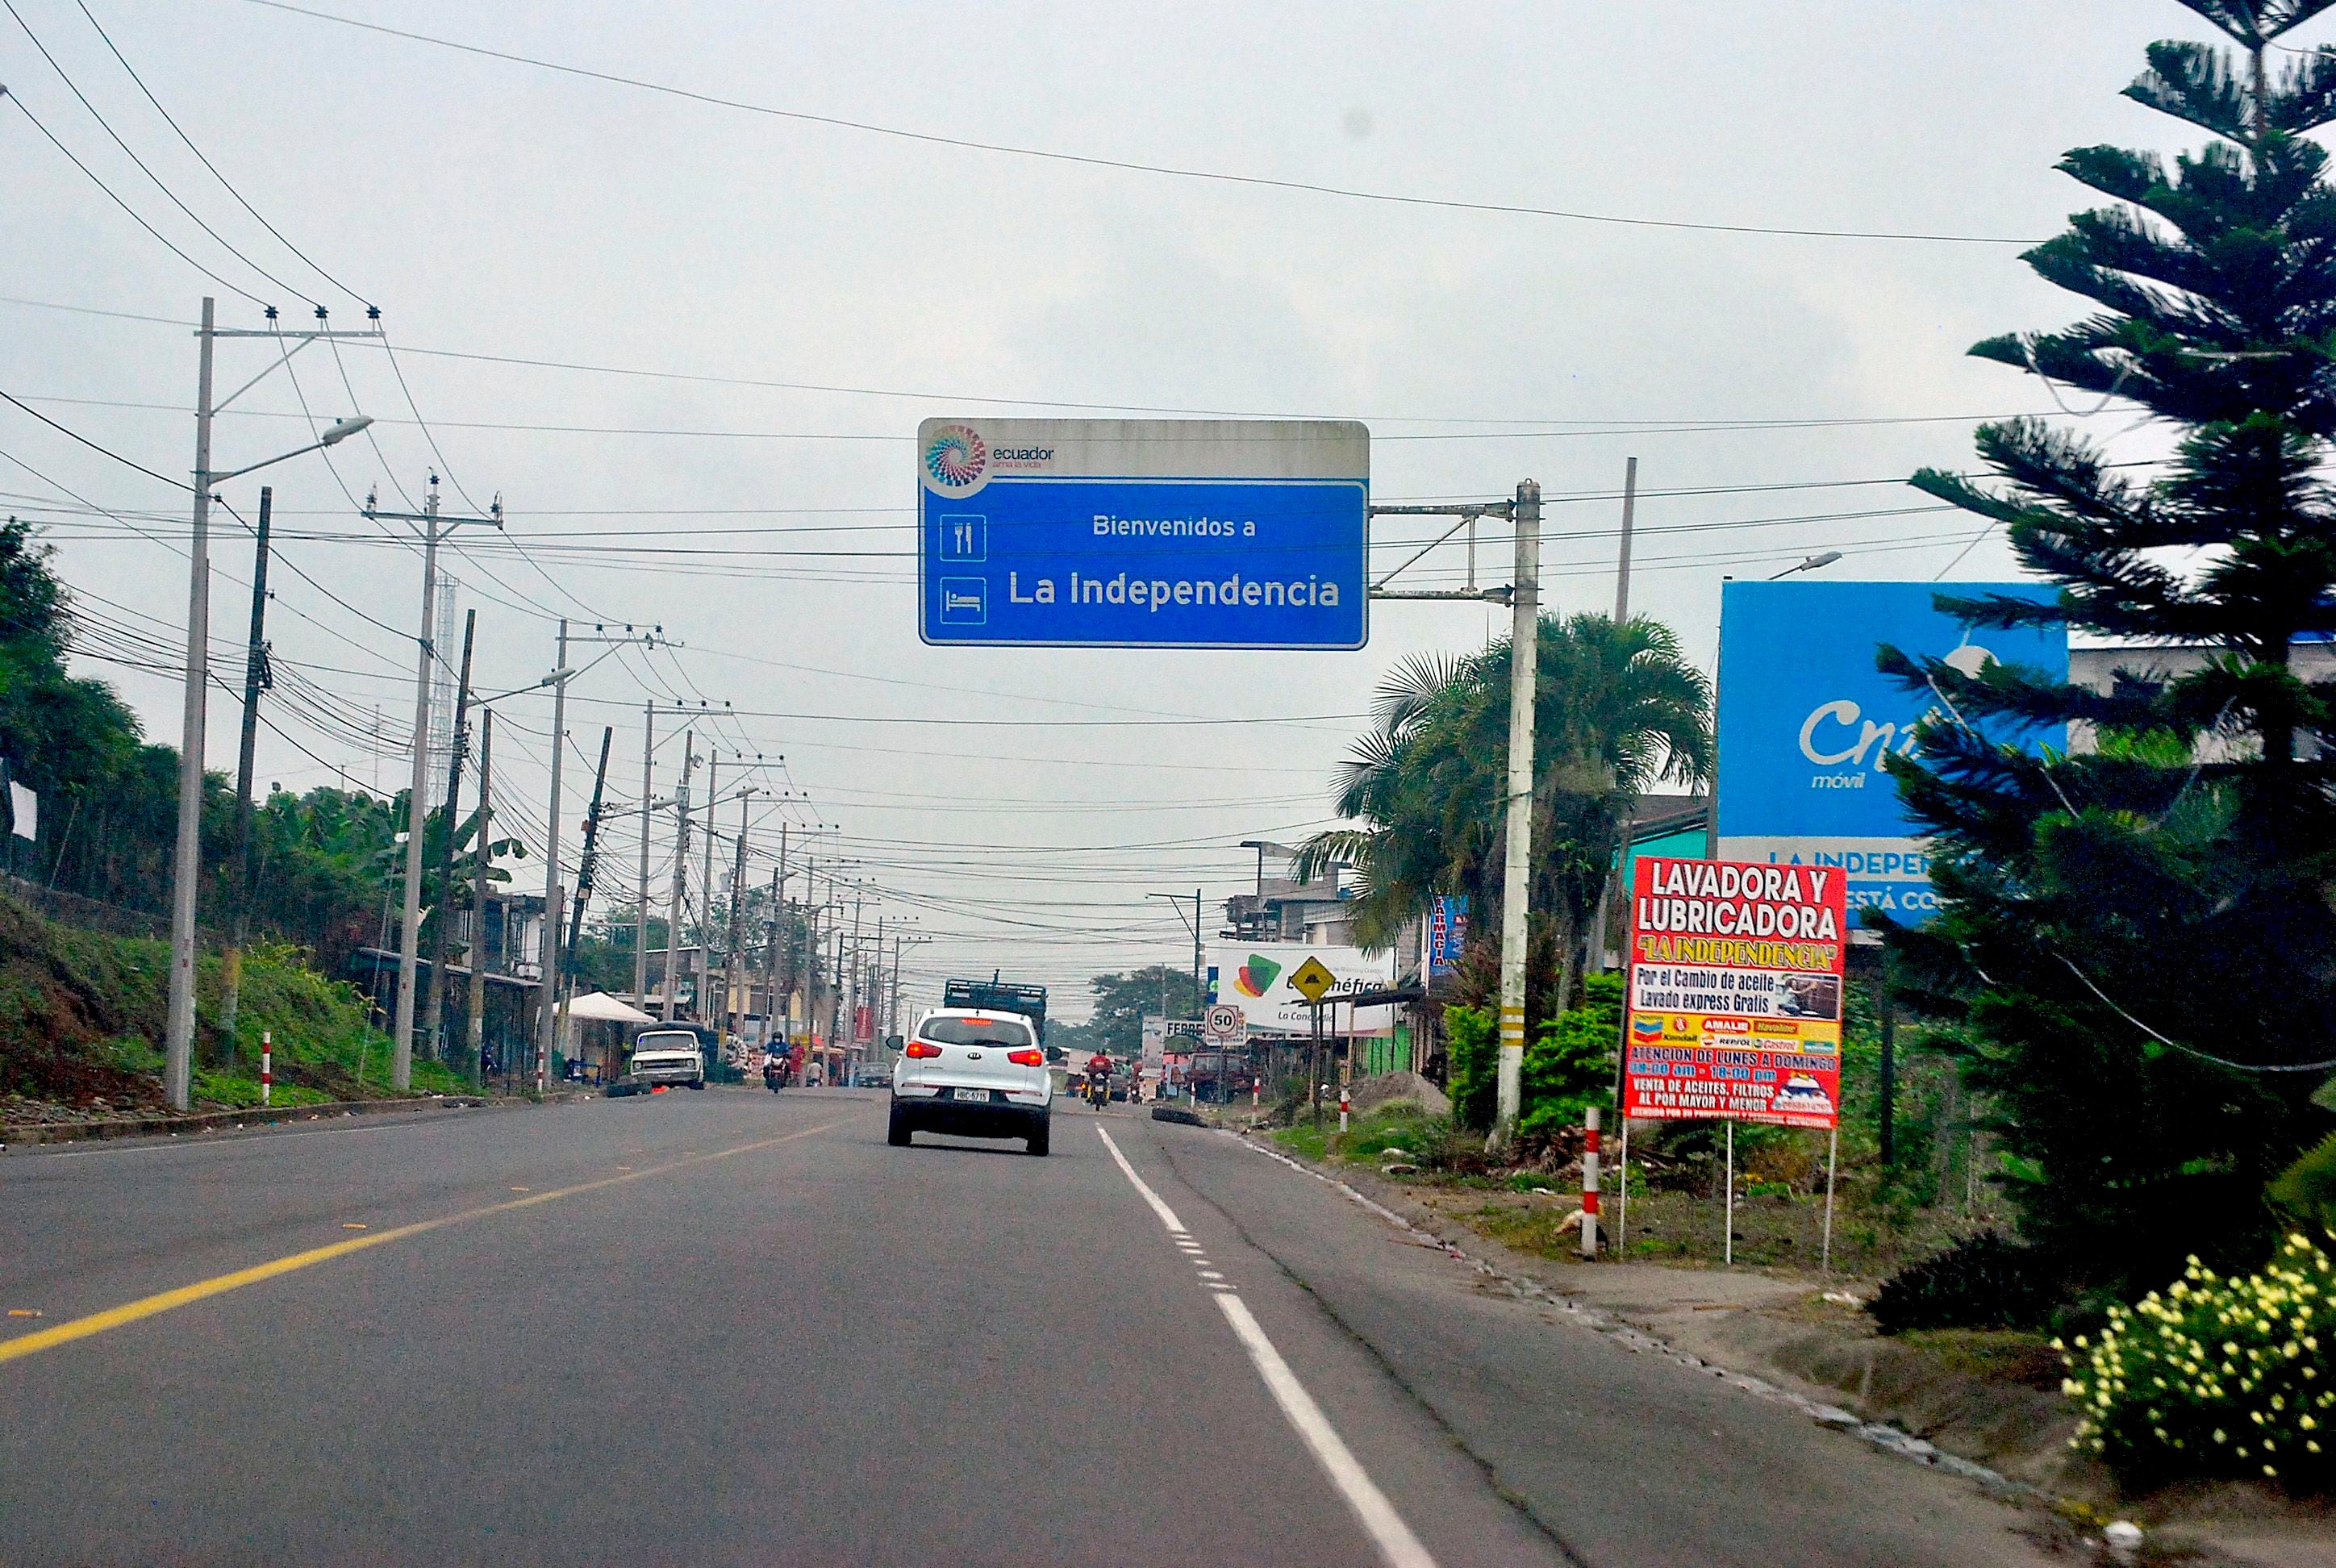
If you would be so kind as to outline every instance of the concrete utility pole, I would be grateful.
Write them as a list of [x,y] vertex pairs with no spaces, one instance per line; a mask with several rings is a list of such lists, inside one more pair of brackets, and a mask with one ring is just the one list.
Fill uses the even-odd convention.
[[662,1021],[673,1021],[676,1016],[677,984],[689,841],[689,777],[695,767],[694,730],[685,733],[685,754],[681,781],[676,794],[676,839],[668,906],[668,923],[661,1013]]
[[[1498,502],[1372,505],[1370,515],[1443,515],[1461,519],[1369,588],[1372,599],[1482,600],[1507,603],[1512,611],[1512,688],[1505,812],[1506,849],[1503,896],[1496,1144],[1511,1137],[1520,1111],[1524,1026],[1524,979],[1531,888],[1535,677],[1537,673],[1539,543],[1542,494],[1536,481],[1520,482],[1513,501]],[[1387,587],[1394,578],[1480,516],[1506,515],[1514,526],[1515,579],[1508,588],[1477,589],[1473,580],[1465,590],[1397,590]]]
[[763,964],[764,998],[763,1044],[768,1045],[779,1033],[784,1014],[780,989],[779,972],[780,931],[784,908],[781,889],[781,874],[774,867],[769,897],[770,926]]
[[[600,765],[591,773],[591,807],[584,815],[584,859],[577,866],[577,891],[568,919],[568,940],[560,944],[560,970],[568,967],[564,958],[577,950],[577,941],[584,933],[584,905],[591,901],[591,887],[600,874],[600,803],[608,791],[608,749],[617,739],[617,726],[600,726]],[[554,987],[554,1000],[559,1003],[559,1015],[551,1023],[551,1040],[537,1044],[536,1061],[550,1061],[568,1030],[568,1002],[575,987],[565,975],[547,969],[543,983]],[[555,919],[551,904],[544,904],[544,920]]]
[[[492,833],[492,734],[493,711],[490,706],[482,713],[478,786],[478,831],[473,863],[472,916],[468,968],[466,1077],[474,1075],[483,1087],[483,1031],[486,989],[486,930]],[[450,794],[450,816],[454,805]]]
[[196,446],[190,559],[190,595],[172,909],[172,962],[166,1027],[165,1090],[173,1108],[185,1109],[190,1105],[192,1046],[195,1025],[195,934],[200,862],[200,827],[204,783],[204,737],[208,681],[208,544],[213,384],[215,300],[206,296],[200,312]]
[[700,1022],[711,1021],[715,1013],[711,999],[711,972],[713,918],[715,905],[714,855],[718,808],[718,746],[710,745],[707,760],[708,782],[704,815],[701,885],[695,1001]]
[[897,928],[894,934],[894,950],[891,981],[888,992],[889,1011],[884,1033],[889,1036],[900,1033],[900,1012],[902,936]]
[[[559,620],[553,684],[554,702],[547,822],[546,873],[538,1015],[535,1039],[536,1055],[548,1061],[556,1041],[559,978],[561,971],[562,934],[556,909],[560,890],[560,849],[562,806],[562,765],[566,741],[564,716],[567,684],[571,673],[569,665],[569,620],[563,617]],[[582,897],[580,883],[575,906],[580,914]]]
[[222,991],[219,1023],[227,1060],[231,1064],[238,1048],[238,1022],[242,950],[248,935],[248,911],[252,891],[250,860],[253,832],[257,731],[260,694],[271,685],[264,638],[272,508],[272,487],[263,485],[259,492],[251,603],[238,754],[238,787],[230,884],[235,903],[230,940],[222,959]]
[[[863,1066],[876,1058],[875,1039],[881,1004],[880,984],[883,972],[881,959],[885,917],[880,912],[873,924],[872,941],[877,959],[871,963],[869,948],[856,945],[852,956],[852,1003],[851,1010],[852,1040]],[[864,1013],[869,1024],[869,1039],[861,1041],[859,1024]]]
[[[864,962],[861,929],[865,888],[855,889],[852,923],[850,945],[852,966],[851,979],[851,1005],[850,1022],[852,1042],[858,1045],[859,1014],[862,1000]],[[839,978],[844,972],[839,965]]]
[[437,917],[432,937],[422,1032],[429,1057],[438,1060],[445,1048],[443,1028],[445,991],[444,975],[453,917],[453,883],[462,775],[469,744],[468,717],[472,696],[471,683],[476,611],[467,611],[449,753],[446,790],[443,803],[445,828],[437,859],[433,909]]
[[780,850],[773,875],[771,892],[771,924],[765,962],[766,1002],[764,1044],[784,1034],[791,1011],[788,1003],[792,987],[784,996],[781,989],[781,948],[783,929],[787,925],[787,908],[784,892],[786,875],[788,824],[782,820]]
[[646,1012],[647,1004],[646,984],[649,912],[649,888],[652,817],[655,701],[645,703],[643,777],[639,813],[641,833],[637,893],[636,943],[634,968],[634,1001],[637,1008]]
[[418,971],[422,867],[426,806],[431,665],[438,656],[433,635],[439,543],[455,529],[464,525],[502,527],[501,498],[492,504],[487,518],[450,516],[441,513],[437,474],[431,473],[423,513],[380,511],[369,497],[364,514],[372,521],[398,521],[421,524],[423,550],[423,569],[403,902],[399,979],[395,1005],[392,1059],[392,1087],[402,1090],[410,1088]]
[[1512,675],[1503,906],[1496,1121],[1494,1138],[1504,1145],[1513,1138],[1521,1107],[1533,809],[1535,693],[1538,648],[1538,590],[1541,493],[1538,482],[1529,480],[1518,484],[1514,511],[1515,561],[1512,597]]
[[[205,748],[209,670],[209,511],[214,486],[286,459],[335,444],[371,424],[371,417],[353,414],[336,423],[307,445],[229,472],[210,469],[214,416],[300,349],[321,338],[379,336],[379,329],[336,333],[324,328],[325,309],[317,307],[318,328],[287,334],[275,322],[275,307],[267,307],[270,325],[266,330],[219,329],[215,326],[216,300],[206,296],[200,316],[195,463],[190,550],[190,583],[171,911],[171,953],[165,1046],[164,1090],[170,1105],[182,1110],[190,1106],[196,1015],[196,937],[201,865],[200,828],[205,788]],[[215,342],[223,337],[273,338],[283,351],[274,364],[225,398],[214,401]]]
[[1202,940],[1202,889],[1196,887],[1194,896],[1193,937],[1193,964],[1194,1008],[1196,1015],[1205,1009],[1208,1004],[1203,987]]
[[1621,517],[1621,537],[1614,619],[1618,626],[1628,619],[1635,502],[1639,462],[1636,457],[1629,457],[1626,463],[1626,474]]
[[[840,1051],[839,1027],[844,980],[843,962],[844,940],[841,904],[836,904],[834,926],[829,1027],[827,1036],[830,1049]],[[831,897],[837,890],[837,880],[831,875]]]
[[735,846],[729,916],[725,950],[724,979],[724,1010],[725,1036],[736,1033],[740,1010],[737,991],[738,955],[741,948],[747,846],[747,797],[755,792],[751,785],[740,792],[740,826]]

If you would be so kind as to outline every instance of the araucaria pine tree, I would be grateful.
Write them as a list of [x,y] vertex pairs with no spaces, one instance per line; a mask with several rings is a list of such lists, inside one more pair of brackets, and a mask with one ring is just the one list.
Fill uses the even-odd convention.
[[[2336,49],[2295,50],[2273,42],[2336,0],[2181,0],[2238,45],[2159,42],[2127,96],[2210,131],[2214,141],[2174,161],[2102,146],[2071,151],[2059,167],[2109,200],[2024,257],[2038,274],[2099,307],[2067,330],[1985,340],[1971,352],[2143,411],[2175,439],[2172,456],[2157,466],[2114,463],[2083,437],[2027,418],[1981,427],[1977,446],[1996,484],[1925,470],[1918,487],[2003,524],[2021,560],[2060,588],[2050,604],[1988,597],[1942,599],[1976,627],[2059,624],[2123,644],[2204,650],[2205,657],[2146,657],[2106,696],[2000,666],[1975,677],[1884,650],[1883,666],[1940,699],[1916,759],[1893,765],[1903,797],[1932,834],[1945,912],[1928,929],[1891,938],[1923,1000],[1970,1019],[1966,1076],[1991,1100],[2024,1227],[2082,1285],[2122,1290],[2163,1284],[2193,1251],[2237,1267],[2261,1261],[2273,1229],[2262,1189],[2329,1121],[2307,1101],[2336,1051],[2336,815],[2331,788],[2336,684],[2299,674],[2296,648],[2336,632],[2336,497],[2321,474],[2336,436],[2336,200],[2313,131],[2336,118]],[[2018,751],[1975,731],[2068,725],[2071,750]]]

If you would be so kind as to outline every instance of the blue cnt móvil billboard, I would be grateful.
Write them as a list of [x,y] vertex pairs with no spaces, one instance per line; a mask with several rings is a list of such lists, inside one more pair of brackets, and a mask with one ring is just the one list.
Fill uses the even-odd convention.
[[[1719,659],[1717,849],[1720,859],[1845,867],[1851,911],[1876,906],[1904,923],[1920,923],[1934,907],[1924,843],[1904,813],[1883,758],[1912,750],[1915,725],[1942,706],[1929,693],[1910,693],[1876,668],[1877,648],[1892,644],[1914,659],[1934,656],[1970,674],[1996,660],[2067,679],[2068,656],[2066,628],[1973,629],[1933,608],[1934,596],[2014,595],[2047,600],[2055,590],[2039,583],[1826,582],[1730,581],[1723,589]],[[2026,746],[2066,745],[2066,734],[2058,728],[2004,735]]]

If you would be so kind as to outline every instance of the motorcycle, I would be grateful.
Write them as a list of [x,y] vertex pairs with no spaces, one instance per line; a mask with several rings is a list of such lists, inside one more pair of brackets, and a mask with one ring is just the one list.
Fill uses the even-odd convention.
[[1092,1107],[1100,1110],[1107,1105],[1109,1098],[1109,1080],[1107,1076],[1097,1074],[1090,1074],[1087,1080],[1087,1097]]
[[765,1063],[764,1070],[764,1079],[768,1089],[774,1094],[778,1093],[787,1081],[789,1075],[786,1065],[777,1062]]

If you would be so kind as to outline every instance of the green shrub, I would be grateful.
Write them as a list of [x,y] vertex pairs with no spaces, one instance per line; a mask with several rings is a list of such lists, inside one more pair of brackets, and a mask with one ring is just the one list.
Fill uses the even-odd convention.
[[1621,1017],[1623,981],[1618,975],[1592,974],[1584,976],[1582,1004],[1542,1025],[1526,1048],[1523,1062],[1519,1133],[1526,1138],[1546,1138],[1582,1125],[1587,1106],[1611,1107]]
[[1329,1151],[1340,1158],[1362,1164],[1379,1164],[1387,1149],[1395,1148],[1416,1159],[1435,1148],[1440,1136],[1440,1120],[1415,1103],[1397,1101],[1353,1117],[1349,1133],[1332,1135],[1328,1144]]
[[2330,1377],[2328,1349],[2336,1349],[2336,1261],[2311,1238],[2297,1232],[2289,1236],[2266,1269],[2249,1277],[2220,1278],[2192,1258],[2183,1279],[2131,1307],[2113,1306],[2095,1344],[2080,1334],[2067,1351],[2073,1375],[2062,1387],[2084,1409],[2073,1445],[2098,1455],[2123,1475],[2146,1485],[2179,1478],[2270,1478],[2299,1493],[2336,1490],[2329,1422],[2336,1417],[2336,1378]]
[[2274,1206],[2302,1224],[2336,1231],[2336,1134],[2331,1134],[2302,1156],[2267,1188],[2267,1195]]
[[1883,1282],[1868,1310],[1884,1334],[1938,1329],[2029,1328],[2043,1323],[2059,1300],[2059,1283],[2035,1251],[1990,1230],[1969,1238],[1944,1251],[1903,1269]]
[[1454,1005],[1445,1008],[1448,1063],[1447,1087],[1455,1125],[1480,1133],[1491,1129],[1497,1108],[1498,1036],[1496,1016],[1492,1009]]

